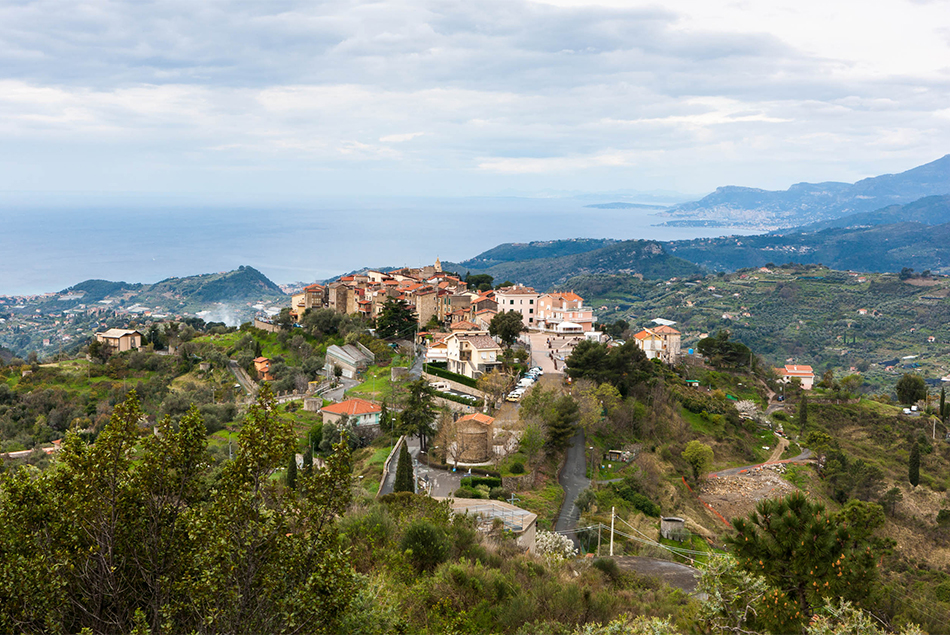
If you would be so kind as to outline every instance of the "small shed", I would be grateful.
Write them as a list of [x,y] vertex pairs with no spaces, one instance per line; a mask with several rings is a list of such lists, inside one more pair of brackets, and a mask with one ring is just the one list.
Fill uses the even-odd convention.
[[685,519],[677,517],[662,517],[660,528],[661,537],[667,539],[682,542],[687,534],[685,526]]

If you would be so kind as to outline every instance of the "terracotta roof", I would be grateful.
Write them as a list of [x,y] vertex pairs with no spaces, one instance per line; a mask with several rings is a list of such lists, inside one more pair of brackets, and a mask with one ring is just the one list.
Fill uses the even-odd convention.
[[335,414],[351,416],[375,413],[376,412],[381,412],[381,407],[370,401],[358,398],[354,398],[335,404],[324,407],[322,411]]
[[634,337],[639,340],[643,340],[649,338],[658,338],[655,332],[648,329],[642,331],[635,334]]
[[473,413],[459,418],[457,422],[470,421],[474,421],[481,424],[486,425],[491,425],[495,420],[494,418],[484,414],[480,413]]
[[489,308],[488,308],[476,311],[475,315],[481,315],[487,313],[497,314],[498,312],[497,310]]
[[269,358],[268,358],[262,356],[260,357],[256,358],[253,360],[255,363],[259,363],[270,362]]
[[312,284],[305,287],[304,286],[304,291],[315,291],[322,290],[323,286],[319,284]]
[[656,327],[652,329],[654,333],[661,334],[681,334],[678,330],[666,325],[662,325]]
[[811,366],[805,365],[786,365],[782,370],[785,374],[790,375],[814,375],[813,370]]
[[576,294],[572,292],[557,292],[549,294],[550,296],[559,298],[566,301],[578,301],[583,302],[583,298]]
[[450,329],[454,331],[459,330],[473,330],[479,328],[475,324],[469,321],[465,320],[461,320],[451,325]]
[[487,349],[500,349],[499,345],[488,335],[484,334],[470,334],[460,333],[455,335],[461,340],[468,341],[474,348],[482,350]]

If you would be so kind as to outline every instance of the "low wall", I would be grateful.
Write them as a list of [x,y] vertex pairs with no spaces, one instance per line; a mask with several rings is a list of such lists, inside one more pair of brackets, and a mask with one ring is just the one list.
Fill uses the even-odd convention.
[[480,399],[484,399],[485,396],[483,392],[460,383],[425,372],[423,372],[421,376],[431,383],[441,383],[447,385],[452,389],[466,394],[471,395]]
[[278,332],[282,329],[278,326],[255,318],[254,321],[254,327],[261,330],[274,333]]
[[447,399],[436,396],[432,400],[436,406],[449,408],[450,410],[472,414],[480,411],[477,407],[467,405]]
[[534,486],[535,477],[533,473],[516,476],[506,476],[502,477],[502,488],[510,492],[532,489]]
[[376,494],[376,498],[379,498],[381,492],[391,470],[393,461],[401,447],[402,442],[403,443],[407,441],[403,434],[394,445],[384,464],[380,484]]

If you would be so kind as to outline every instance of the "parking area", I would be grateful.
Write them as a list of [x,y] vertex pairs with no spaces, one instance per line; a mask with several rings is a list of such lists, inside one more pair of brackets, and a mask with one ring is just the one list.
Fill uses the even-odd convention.
[[531,341],[532,365],[541,367],[545,374],[559,373],[563,374],[564,364],[563,360],[569,357],[577,343],[583,340],[583,336],[556,336],[549,333],[531,332],[529,336]]

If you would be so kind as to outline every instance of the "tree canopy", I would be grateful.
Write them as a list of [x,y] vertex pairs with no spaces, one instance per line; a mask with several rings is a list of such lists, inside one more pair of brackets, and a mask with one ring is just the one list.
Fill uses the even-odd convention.
[[0,481],[0,632],[131,632],[133,627],[154,632],[249,633],[296,631],[303,624],[311,632],[332,632],[356,593],[354,574],[337,542],[332,520],[344,511],[350,499],[349,450],[342,443],[318,474],[299,479],[296,493],[271,477],[294,448],[291,426],[278,415],[272,393],[264,385],[258,403],[248,410],[235,458],[214,474],[208,457],[204,424],[198,409],[192,408],[175,427],[167,417],[159,426],[159,434],[139,436],[143,413],[134,392],[119,406],[93,445],[85,444],[76,433],[69,432],[52,467],[39,473],[23,468],[6,471]]
[[915,374],[908,373],[903,375],[898,381],[895,388],[900,403],[910,405],[926,398],[927,394],[927,388],[926,383],[923,378]]
[[505,345],[510,348],[520,333],[528,329],[524,324],[522,316],[518,311],[502,311],[495,315],[490,322],[489,327],[489,333],[500,338]]
[[743,569],[752,574],[762,576],[775,591],[765,604],[775,621],[774,632],[800,632],[827,598],[841,598],[859,603],[868,599],[877,581],[876,561],[881,544],[872,540],[872,534],[885,520],[880,506],[866,503],[854,502],[837,515],[828,513],[823,505],[809,501],[800,491],[781,499],[766,499],[759,502],[747,518],[733,519],[737,534],[726,539]]
[[571,355],[567,360],[567,374],[573,379],[589,379],[599,384],[606,382],[616,387],[622,396],[627,396],[635,385],[646,381],[656,375],[657,369],[635,342],[628,342],[619,347],[608,348],[606,344],[585,340],[578,343]]
[[384,338],[411,337],[413,332],[417,327],[417,319],[415,311],[406,301],[395,299],[389,299],[385,303],[376,321],[376,329],[378,336]]

